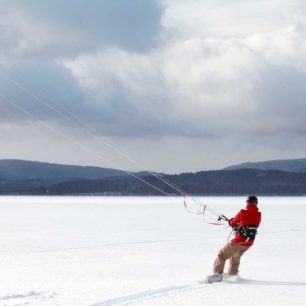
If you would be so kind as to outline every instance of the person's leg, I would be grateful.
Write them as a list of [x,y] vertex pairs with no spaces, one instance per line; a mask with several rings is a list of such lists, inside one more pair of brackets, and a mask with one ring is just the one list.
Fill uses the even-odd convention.
[[231,276],[236,274],[237,276],[240,263],[241,256],[249,249],[249,246],[246,246],[236,245],[236,252],[230,257],[229,262],[228,272],[227,274]]
[[237,246],[239,247],[241,246],[234,243],[230,242],[229,242],[220,250],[214,263],[213,270],[214,274],[219,274],[223,273],[226,260],[230,258],[236,254],[239,249],[238,250]]

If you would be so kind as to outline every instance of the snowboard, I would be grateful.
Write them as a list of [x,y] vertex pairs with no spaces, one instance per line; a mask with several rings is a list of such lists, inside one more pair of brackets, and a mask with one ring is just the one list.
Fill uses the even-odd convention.
[[208,282],[206,283],[213,284],[211,283],[221,282],[223,279],[223,275],[221,274],[210,274],[212,275],[208,275],[206,281]]
[[241,279],[239,276],[239,275],[218,274],[210,274],[212,275],[208,275],[205,280],[201,280],[197,282],[200,284],[210,284],[224,282],[233,283],[237,282]]

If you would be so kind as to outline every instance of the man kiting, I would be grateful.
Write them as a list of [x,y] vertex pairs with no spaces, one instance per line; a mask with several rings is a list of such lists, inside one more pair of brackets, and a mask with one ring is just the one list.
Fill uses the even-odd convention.
[[222,281],[223,277],[224,268],[226,260],[229,260],[229,265],[227,275],[228,277],[237,275],[241,257],[253,244],[257,233],[257,229],[260,224],[261,220],[261,213],[258,209],[258,200],[256,196],[249,196],[246,201],[246,205],[245,209],[241,209],[234,218],[228,219],[224,216],[219,216],[228,222],[235,232],[235,237],[224,246],[219,252],[214,262],[213,269],[213,274],[208,276],[206,280],[210,283]]

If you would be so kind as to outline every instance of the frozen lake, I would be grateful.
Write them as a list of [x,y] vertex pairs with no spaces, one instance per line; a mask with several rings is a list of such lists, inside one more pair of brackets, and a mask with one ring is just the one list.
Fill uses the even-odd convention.
[[[263,215],[263,219],[255,245],[243,256],[240,271],[241,281],[234,283],[224,283],[209,285],[198,285],[197,281],[205,278],[211,271],[212,264],[219,249],[226,243],[230,230],[224,226],[215,226],[208,223],[199,215],[190,215],[185,211],[182,197],[165,198],[161,197],[0,197],[0,266],[0,305],[64,305],[185,305],[273,305],[277,306],[298,305],[306,305],[306,240],[304,236],[306,229],[306,197],[259,197],[259,207]],[[212,208],[230,217],[245,206],[245,197],[206,197],[201,199]]]

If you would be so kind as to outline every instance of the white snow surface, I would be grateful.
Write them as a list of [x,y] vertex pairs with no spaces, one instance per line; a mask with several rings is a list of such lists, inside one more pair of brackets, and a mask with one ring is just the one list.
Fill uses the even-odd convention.
[[[264,305],[271,306],[306,305],[306,197],[260,197],[259,207],[263,215],[263,220],[254,246],[242,257],[239,278],[214,284],[199,284],[198,280],[204,280],[211,271],[213,262],[218,251],[227,241],[230,229],[224,226],[211,225],[200,215],[191,215],[185,211],[182,197],[165,198],[161,197],[0,197],[0,305],[14,306],[29,305],[37,306],[54,305],[72,306],[85,305],[103,306],[110,305],[211,305],[215,306],[222,305]],[[245,197],[205,197],[197,199],[206,203],[209,207],[230,217],[245,206]]]

